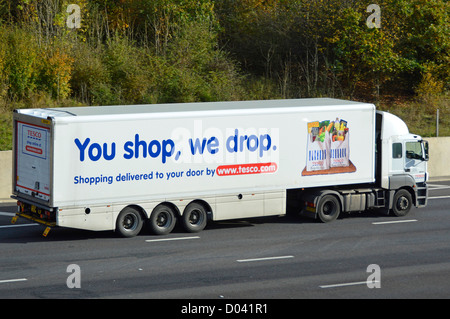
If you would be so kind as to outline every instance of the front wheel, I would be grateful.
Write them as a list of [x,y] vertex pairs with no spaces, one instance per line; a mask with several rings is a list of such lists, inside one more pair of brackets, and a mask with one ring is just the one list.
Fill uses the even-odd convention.
[[116,223],[116,231],[123,237],[133,237],[139,234],[142,228],[143,224],[142,216],[139,211],[134,208],[130,207],[125,207],[119,214]]
[[393,214],[398,217],[406,216],[408,214],[412,207],[412,197],[411,193],[404,189],[399,189],[394,196],[394,198],[392,210]]

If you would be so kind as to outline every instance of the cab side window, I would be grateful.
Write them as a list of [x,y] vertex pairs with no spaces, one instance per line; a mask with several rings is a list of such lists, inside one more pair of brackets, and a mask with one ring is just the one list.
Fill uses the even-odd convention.
[[394,160],[395,159],[402,158],[402,144],[400,143],[393,143],[393,148],[392,152]]

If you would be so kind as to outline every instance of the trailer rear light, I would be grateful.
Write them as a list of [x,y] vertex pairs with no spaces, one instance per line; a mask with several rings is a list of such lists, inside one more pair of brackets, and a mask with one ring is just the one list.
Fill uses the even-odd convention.
[[315,204],[310,202],[306,202],[307,207],[315,208],[317,206]]
[[309,202],[305,202],[306,206],[306,209],[307,211],[315,213],[316,211],[316,205],[313,203]]
[[19,201],[17,201],[17,210],[20,214],[21,213],[25,212],[25,204]]
[[44,216],[42,217],[41,218],[49,220],[52,220],[53,216],[52,212],[51,212],[47,210],[43,211],[42,215]]
[[37,212],[39,216],[40,219],[45,220],[51,220],[53,216],[52,217],[52,212],[51,212],[47,210],[38,209]]

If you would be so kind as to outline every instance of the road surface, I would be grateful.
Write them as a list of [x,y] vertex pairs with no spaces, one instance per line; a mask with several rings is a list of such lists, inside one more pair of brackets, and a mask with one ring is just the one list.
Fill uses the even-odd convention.
[[[4,203],[0,207],[0,298],[102,298],[211,299],[215,300],[258,299],[325,298],[450,298],[450,182],[430,182],[430,197],[427,208],[413,209],[409,215],[401,218],[380,215],[370,212],[348,214],[329,224],[323,224],[308,219],[289,217],[274,217],[212,223],[199,234],[187,234],[178,229],[166,236],[154,236],[145,231],[135,238],[118,238],[113,232],[93,232],[60,228],[52,229],[47,238],[42,236],[44,227],[22,219],[12,226],[10,221],[16,207]],[[173,311],[181,311],[181,306],[188,306],[186,301]],[[199,305],[199,301],[189,303],[189,307]],[[198,311],[191,307],[183,310]]]

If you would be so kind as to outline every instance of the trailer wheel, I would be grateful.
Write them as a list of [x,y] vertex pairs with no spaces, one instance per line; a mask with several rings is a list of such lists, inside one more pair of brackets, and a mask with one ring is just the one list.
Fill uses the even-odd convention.
[[116,231],[123,237],[133,237],[139,234],[142,228],[143,222],[142,217],[140,213],[137,209],[130,207],[125,207],[119,214],[116,223]]
[[320,199],[318,204],[317,207],[317,214],[320,220],[324,223],[330,222],[336,220],[339,215],[341,210],[339,201],[338,200],[335,196],[331,195],[325,195]]
[[207,213],[203,205],[195,202],[191,202],[185,209],[181,218],[181,222],[183,227],[185,231],[192,233],[202,231],[206,227],[207,221]]
[[148,221],[148,225],[151,232],[157,235],[165,235],[170,233],[174,229],[176,222],[176,216],[175,212],[171,206],[164,204],[159,204],[153,211]]
[[412,197],[410,192],[404,189],[400,189],[395,193],[393,203],[392,211],[395,216],[399,217],[406,216],[409,212],[411,210],[412,204]]

